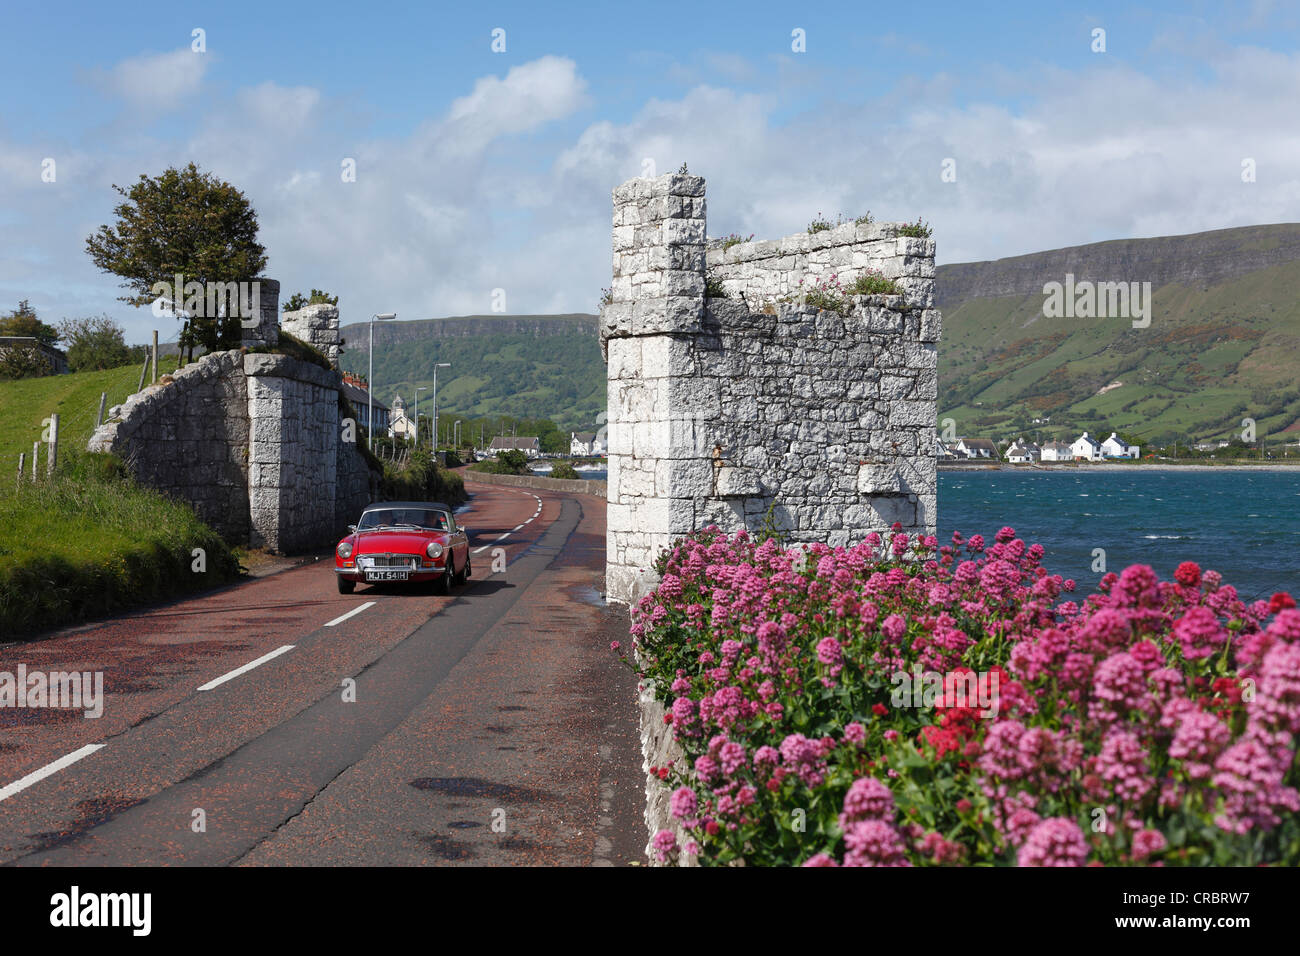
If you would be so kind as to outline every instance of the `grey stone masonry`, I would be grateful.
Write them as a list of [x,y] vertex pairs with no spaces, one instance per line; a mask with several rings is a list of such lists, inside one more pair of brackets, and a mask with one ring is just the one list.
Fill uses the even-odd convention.
[[210,353],[155,385],[150,385],[110,411],[110,420],[93,432],[88,450],[116,453],[139,482],[191,503],[201,519],[228,540],[245,541],[249,532],[249,503],[247,451],[249,428],[247,395],[240,350]]
[[[628,182],[614,190],[613,300],[602,309],[601,340],[607,358],[609,470],[607,524],[607,593],[610,600],[633,603],[654,583],[654,559],[676,538],[712,523],[727,531],[773,524],[791,542],[855,544],[872,531],[887,533],[896,522],[907,532],[934,533],[936,497],[934,442],[940,314],[933,308],[934,242],[896,236],[897,224],[847,225],[812,235],[706,250],[704,183],[699,176],[672,175]],[[903,294],[851,297],[843,314],[801,304],[800,289],[834,276],[846,286],[869,268],[895,280]],[[721,285],[727,297],[705,297],[706,277]]]
[[[243,357],[243,370],[247,377],[248,417],[250,422],[249,465],[251,544],[288,554],[308,548],[329,538],[335,529],[335,501],[339,431],[338,374],[282,355],[250,353]],[[330,508],[320,507],[321,502],[330,502]]]
[[256,280],[259,288],[258,314],[241,319],[241,345],[245,347],[274,346],[279,342],[279,298],[280,284],[278,280],[264,278]]
[[[88,449],[117,454],[139,481],[192,504],[200,517],[229,540],[288,554],[332,545],[378,494],[380,480],[355,442],[356,427],[344,427],[341,373],[281,354],[238,349],[205,356],[111,410],[110,419],[92,434]],[[277,316],[278,283],[262,279],[262,316]],[[259,334],[278,339],[278,325],[273,334],[264,328]]]
[[282,313],[280,325],[283,331],[316,348],[326,355],[336,369],[339,365],[340,343],[339,327],[340,317],[338,306],[329,304],[307,305],[296,311]]

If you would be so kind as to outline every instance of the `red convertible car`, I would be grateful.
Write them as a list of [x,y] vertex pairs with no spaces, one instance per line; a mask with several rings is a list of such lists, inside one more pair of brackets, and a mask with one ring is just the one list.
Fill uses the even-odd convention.
[[442,502],[375,502],[365,508],[357,524],[349,526],[351,533],[336,546],[336,575],[339,593],[351,594],[358,583],[404,582],[435,585],[439,593],[448,594],[452,583],[464,584],[472,572],[467,531],[457,525],[452,509]]

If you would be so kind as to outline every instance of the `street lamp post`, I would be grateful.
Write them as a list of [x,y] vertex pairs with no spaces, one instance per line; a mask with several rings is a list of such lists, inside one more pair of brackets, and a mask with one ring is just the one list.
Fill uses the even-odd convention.
[[427,390],[428,386],[422,386],[415,388],[415,403],[414,401],[415,413],[414,421],[415,427],[415,446],[418,451],[418,391]]
[[433,369],[434,373],[433,378],[432,394],[433,406],[432,424],[433,432],[433,449],[435,456],[437,452],[438,435],[437,428],[437,368],[448,367],[452,364],[448,362],[434,363]]
[[369,367],[367,383],[368,401],[367,431],[369,448],[373,449],[373,437],[374,427],[373,404],[374,387],[373,380],[373,332],[374,322],[391,320],[396,318],[396,313],[384,313],[373,315],[369,324]]
[[453,446],[457,449],[459,449],[459,427],[463,420],[456,420],[454,423],[454,429]]

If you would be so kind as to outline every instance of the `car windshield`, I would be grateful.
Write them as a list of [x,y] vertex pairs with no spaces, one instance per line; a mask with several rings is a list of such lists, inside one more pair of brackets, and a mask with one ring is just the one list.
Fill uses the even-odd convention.
[[424,530],[449,531],[451,527],[449,517],[446,512],[430,509],[408,508],[396,508],[394,509],[375,509],[364,512],[357,526],[358,530],[372,530],[382,528],[412,528]]

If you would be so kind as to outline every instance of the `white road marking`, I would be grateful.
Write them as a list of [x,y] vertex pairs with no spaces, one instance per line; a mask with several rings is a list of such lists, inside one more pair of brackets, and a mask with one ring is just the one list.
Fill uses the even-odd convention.
[[293,649],[296,645],[284,645],[273,651],[201,686],[196,690],[203,691],[210,690],[259,666],[264,663]]
[[[539,515],[542,509],[542,502],[540,498],[534,495],[530,495],[538,502],[537,508],[532,517],[528,519],[523,523],[514,527],[511,531],[503,533],[499,537],[489,544],[481,546],[473,550],[471,554],[477,554],[486,550],[493,545],[505,540],[511,533],[518,532]],[[363,607],[351,613],[355,613],[365,608]]]
[[358,614],[372,606],[377,602],[372,601],[368,601],[348,612],[328,622],[324,626],[329,627],[334,626]]
[[0,789],[0,802],[24,790],[43,779],[54,774],[106,746],[105,744],[90,744],[60,758],[51,763],[28,774],[19,780]]

